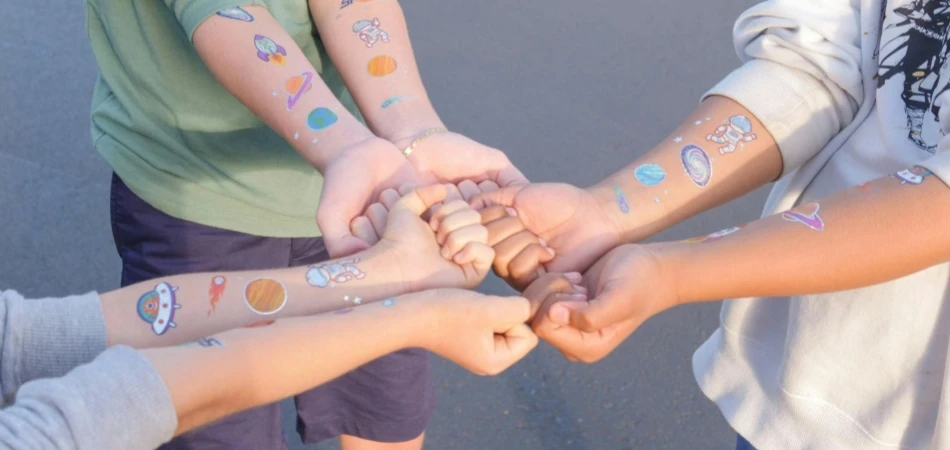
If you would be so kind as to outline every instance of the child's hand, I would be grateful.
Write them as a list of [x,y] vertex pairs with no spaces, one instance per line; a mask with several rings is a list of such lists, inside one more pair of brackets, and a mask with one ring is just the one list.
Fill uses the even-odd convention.
[[493,263],[493,268],[496,274],[514,288],[518,290],[523,290],[538,278],[546,273],[544,264],[553,260],[555,256],[554,250],[547,246],[545,242],[527,229],[511,208],[500,206],[493,206],[480,211],[482,220],[488,231],[488,244],[492,246],[495,252],[495,259]]
[[417,337],[418,345],[454,362],[466,369],[480,375],[495,375],[505,370],[530,352],[537,344],[537,338],[525,323],[529,316],[530,305],[524,298],[487,296],[473,291],[450,289],[439,289],[401,296],[398,301],[419,302],[419,314],[425,316],[425,324],[419,328]]
[[[481,223],[480,215],[461,199],[445,203],[435,212],[441,218],[442,224],[436,234],[420,217],[429,209],[445,200],[454,187],[443,185],[434,185],[408,192],[400,198],[393,190],[382,193],[380,206],[372,205],[367,214],[375,228],[385,222],[378,248],[390,252],[397,258],[409,292],[445,287],[458,287],[473,288],[482,281],[490,269],[495,253],[487,244],[487,231]],[[386,209],[387,202],[393,205]]]
[[[495,269],[498,274],[516,288],[525,286],[542,274],[544,269],[556,272],[583,271],[607,251],[623,241],[622,229],[614,216],[620,213],[612,197],[606,199],[606,194],[596,195],[593,190],[583,190],[567,184],[544,183],[506,188],[476,196],[472,202],[479,210],[484,210],[490,221],[498,220],[500,224],[496,227],[490,227],[492,238],[490,242],[496,251]],[[525,232],[535,235],[542,239],[535,244],[532,240],[523,238]],[[554,253],[549,253],[543,247],[550,247]],[[512,219],[510,211],[514,211],[517,217]],[[503,207],[511,208],[503,215]],[[507,242],[514,237],[518,242]]]
[[[540,292],[528,295],[547,298],[533,323],[533,330],[538,336],[557,348],[569,359],[591,363],[600,360],[612,351],[650,317],[676,304],[675,280],[667,269],[662,268],[657,257],[648,247],[639,245],[623,245],[611,251],[598,261],[584,274],[583,283],[593,297],[590,301],[562,300],[568,287],[563,282],[552,287],[550,282],[537,288]],[[547,279],[543,278],[536,283],[545,283]],[[534,284],[528,290],[536,289]]]

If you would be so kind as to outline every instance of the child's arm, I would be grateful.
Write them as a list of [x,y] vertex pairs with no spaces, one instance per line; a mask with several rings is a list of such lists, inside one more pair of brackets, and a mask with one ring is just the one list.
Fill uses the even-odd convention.
[[313,17],[327,51],[353,95],[370,127],[377,135],[393,143],[401,150],[407,149],[407,159],[415,169],[422,182],[459,182],[467,178],[480,182],[488,181],[504,186],[527,183],[527,179],[513,165],[504,153],[446,129],[429,99],[421,78],[411,44],[405,17],[397,0],[376,0],[369,2],[342,0],[308,0]]
[[14,402],[0,412],[0,446],[7,448],[154,448],[176,435],[245,409],[277,401],[321,384],[388,353],[408,347],[424,347],[478,374],[497,374],[520,359],[536,345],[537,339],[523,323],[529,315],[525,299],[488,297],[470,291],[436,290],[398,297],[372,305],[364,305],[349,313],[281,320],[265,327],[245,329],[223,333],[193,346],[150,349],[137,352],[123,346],[111,348],[95,360],[59,378],[48,378],[25,384]]
[[[793,4],[783,0],[767,0],[752,7],[738,19],[734,30],[736,48],[744,63],[707,93],[706,100],[654,149],[591,189],[577,190],[564,200],[565,189],[554,189],[549,185],[528,190],[508,189],[486,196],[486,203],[514,207],[529,230],[547,241],[558,254],[546,267],[556,272],[586,269],[599,256],[620,243],[640,240],[685,218],[735,198],[796,169],[812,158],[819,159],[807,169],[816,169],[831,153],[819,151],[859,116],[860,108],[866,108],[866,82],[862,82],[862,48],[876,45],[874,29],[861,28],[861,5],[845,0],[802,0]],[[536,271],[530,267],[518,271],[531,274]],[[608,238],[601,237],[616,228]]]
[[239,9],[254,19],[250,22],[219,15],[211,15],[194,30],[193,41],[198,53],[216,79],[231,93],[279,134],[321,172],[345,149],[357,146],[373,138],[373,134],[351,114],[344,107],[329,89],[308,59],[283,28],[263,6],[247,6]]
[[[595,347],[594,356],[580,359],[598,360],[652,315],[678,304],[731,298],[803,295],[852,289],[888,281],[950,260],[950,230],[937,224],[950,223],[950,191],[945,184],[922,168],[913,168],[752,223],[706,236],[681,242],[622,246],[609,253],[584,276],[593,298],[590,302],[565,302],[552,305],[546,314],[554,326],[571,324],[552,336],[568,341],[560,348],[579,346],[581,355]],[[597,339],[584,339],[568,330],[606,333],[608,344],[598,343]],[[550,340],[552,335],[536,328],[540,336]]]
[[409,292],[442,287],[474,287],[485,277],[494,254],[485,243],[486,232],[477,213],[463,202],[450,203],[443,207],[452,211],[441,233],[451,237],[440,246],[433,231],[418,216],[444,199],[448,190],[443,185],[434,185],[408,194],[392,205],[381,243],[354,256],[310,266],[278,270],[178,275],[141,283],[101,295],[109,345],[123,344],[139,348],[167,346],[196,340],[220,331],[286,317],[307,315],[353,307]]

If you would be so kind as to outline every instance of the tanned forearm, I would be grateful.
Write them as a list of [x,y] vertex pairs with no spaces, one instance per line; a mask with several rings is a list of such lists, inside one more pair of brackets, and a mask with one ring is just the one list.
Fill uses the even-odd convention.
[[729,98],[713,96],[706,100],[670,135],[650,151],[591,189],[602,203],[609,204],[605,209],[624,230],[626,242],[638,241],[692,216],[746,194],[775,179],[782,171],[782,157],[772,137],[751,113]]
[[708,236],[679,243],[655,244],[661,262],[677,280],[678,298],[682,302],[761,296],[800,295],[853,289],[891,280],[950,260],[950,229],[935,225],[950,223],[950,191],[944,183],[921,168],[914,168],[833,195],[779,214]]

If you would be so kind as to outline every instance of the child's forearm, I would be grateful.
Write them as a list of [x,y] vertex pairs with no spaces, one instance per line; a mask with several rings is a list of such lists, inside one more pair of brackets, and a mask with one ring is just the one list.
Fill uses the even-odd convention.
[[425,130],[443,126],[441,121],[431,104],[421,79],[411,45],[403,12],[397,0],[378,0],[366,3],[335,0],[309,0],[310,7],[319,32],[328,52],[352,93],[369,125],[378,136],[393,142],[399,142],[414,138]]
[[272,321],[277,318],[308,315],[354,307],[404,293],[409,288],[400,272],[398,259],[378,246],[354,256],[311,266],[266,271],[225,272],[177,275],[140,283],[101,295],[109,346],[121,344],[139,348],[169,346],[193,341],[224,330]]
[[894,279],[950,260],[950,229],[936,224],[950,224],[950,189],[934,176],[926,176],[919,185],[921,175],[898,171],[898,176],[886,177],[792,210],[751,223],[729,235],[712,238],[703,243],[666,243],[655,245],[663,267],[668,267],[677,283],[679,301],[686,302],[757,296],[800,295],[858,288]]
[[373,134],[347,111],[326,85],[299,47],[264,7],[249,6],[241,9],[254,18],[252,22],[237,20],[217,15],[211,16],[196,29],[193,38],[197,51],[212,73],[225,88],[283,137],[321,172],[332,159],[344,149],[371,138]]
[[366,305],[346,314],[341,313],[281,320],[265,327],[235,330],[217,335],[205,341],[205,347],[195,346],[144,350],[144,355],[152,362],[168,388],[179,417],[176,435],[238,411],[280,400],[324,383],[388,353],[421,344],[417,337],[425,327],[427,313],[397,298],[372,305]]
[[751,113],[733,100],[714,96],[705,101],[670,135],[649,152],[591,189],[626,232],[626,242],[638,241],[694,215],[743,195],[775,179],[782,170],[782,157],[772,137]]

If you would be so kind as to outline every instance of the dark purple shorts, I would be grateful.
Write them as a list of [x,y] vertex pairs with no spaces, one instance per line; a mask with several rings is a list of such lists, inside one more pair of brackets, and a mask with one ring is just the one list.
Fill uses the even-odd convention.
[[[311,264],[329,259],[321,238],[265,238],[206,226],[171,217],[155,209],[133,193],[117,176],[113,175],[111,195],[111,219],[116,246],[122,261],[122,286],[150,279],[184,273],[282,268]],[[427,351],[412,349],[385,356],[324,385],[296,397],[297,429],[305,443],[313,443],[344,434],[380,442],[402,442],[411,440],[422,434],[434,411],[435,399]],[[285,448],[278,404],[272,404],[241,413],[177,438],[165,445],[162,449],[242,449],[265,450]]]

